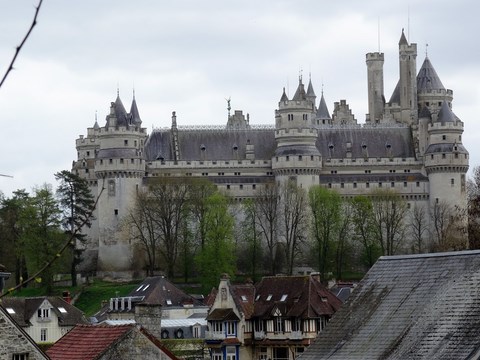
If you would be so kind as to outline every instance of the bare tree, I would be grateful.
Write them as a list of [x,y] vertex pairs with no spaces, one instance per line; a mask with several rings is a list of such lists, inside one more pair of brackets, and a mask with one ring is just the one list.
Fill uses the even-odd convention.
[[380,246],[383,255],[395,255],[402,244],[404,238],[405,228],[405,217],[407,209],[406,203],[395,191],[378,189],[378,190],[372,192],[373,218],[375,229],[375,237]]
[[152,183],[149,187],[149,194],[154,202],[153,220],[158,231],[160,242],[159,250],[166,264],[167,272],[167,276],[173,278],[178,252],[178,248],[183,229],[182,224],[187,220],[188,196],[189,187],[187,181],[170,180],[164,179]]
[[429,231],[429,220],[425,205],[415,203],[411,209],[409,213],[409,220],[408,224],[409,232],[412,242],[412,249],[414,253],[422,253],[427,251],[427,247],[425,243],[427,241],[426,237],[428,237]]
[[454,207],[443,201],[433,204],[431,211],[431,223],[434,242],[433,251],[442,251],[461,250],[466,248],[467,246],[465,239],[465,221],[466,215],[463,210]]
[[125,225],[129,228],[132,238],[136,240],[143,248],[147,256],[147,272],[148,276],[153,276],[157,263],[157,250],[160,240],[160,235],[157,229],[154,214],[155,205],[153,200],[147,192],[139,192],[136,197],[135,207],[129,211],[125,220]]
[[283,234],[286,261],[287,265],[287,274],[292,276],[295,261],[301,254],[302,245],[305,243],[308,224],[308,216],[307,209],[308,203],[307,196],[304,190],[296,185],[295,181],[289,179],[282,187],[281,192],[282,236]]
[[480,249],[480,166],[478,166],[473,169],[473,177],[468,179],[467,184],[468,212],[468,231],[469,249]]
[[261,235],[264,239],[267,248],[270,272],[274,276],[279,269],[276,268],[277,260],[276,262],[277,246],[279,241],[278,236],[278,226],[280,206],[280,188],[276,183],[266,184],[266,185],[258,190],[258,195],[255,200],[255,213],[256,219]]

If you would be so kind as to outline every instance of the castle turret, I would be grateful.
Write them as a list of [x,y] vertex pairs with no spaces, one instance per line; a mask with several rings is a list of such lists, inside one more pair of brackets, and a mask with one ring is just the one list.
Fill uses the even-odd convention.
[[385,104],[384,89],[383,71],[384,57],[383,53],[376,52],[366,54],[368,89],[368,112],[366,119],[366,123],[376,123],[380,122],[383,116]]
[[468,152],[462,144],[463,123],[456,116],[451,110],[450,105],[447,101],[443,101],[439,114],[433,116],[432,123],[428,125],[428,147],[425,153],[425,169],[429,178],[430,188],[430,203],[433,205],[437,203],[447,203],[453,208],[466,210],[466,173],[468,169]]
[[322,92],[320,101],[316,114],[315,119],[315,123],[318,125],[323,124],[321,125],[327,124],[331,124],[332,120],[324,97],[323,90]]
[[417,97],[416,65],[417,49],[417,44],[413,43],[409,45],[402,28],[402,34],[399,43],[399,50],[400,78],[399,82],[401,115],[401,122],[408,124],[412,124],[416,123],[418,110]]
[[309,95],[305,92],[304,85],[300,77],[298,87],[292,100],[289,100],[284,91],[275,114],[276,121],[275,138],[277,142],[277,146],[274,157],[272,160],[272,167],[275,177],[281,181],[296,179],[298,185],[307,189],[312,185],[319,183],[319,176],[321,161],[321,156],[316,146],[317,129],[314,125],[315,121],[315,107],[312,88]]

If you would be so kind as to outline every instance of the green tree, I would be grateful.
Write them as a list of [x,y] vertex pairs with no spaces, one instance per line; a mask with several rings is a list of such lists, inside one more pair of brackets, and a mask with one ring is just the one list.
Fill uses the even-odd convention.
[[86,180],[75,174],[66,170],[55,173],[56,180],[60,182],[56,192],[63,215],[62,223],[65,230],[66,234],[73,238],[70,245],[71,257],[70,271],[72,286],[77,286],[77,266],[82,262],[82,246],[86,240],[86,235],[81,232],[82,226],[90,227],[93,219],[93,213],[95,206],[95,200],[89,188]]
[[207,199],[217,191],[215,185],[210,181],[203,179],[195,179],[189,182],[189,208],[192,216],[191,217],[192,223],[195,233],[195,237],[199,240],[201,249],[204,248],[207,230],[207,225],[206,216],[208,207],[207,203]]
[[309,203],[312,216],[312,233],[315,247],[317,254],[317,264],[322,281],[326,281],[328,271],[332,270],[330,264],[335,257],[333,252],[336,246],[335,242],[338,238],[341,221],[341,208],[342,202],[339,194],[318,185],[309,188]]
[[0,215],[0,231],[1,235],[0,248],[0,257],[6,267],[14,272],[16,285],[18,285],[28,278],[28,272],[25,254],[25,240],[29,222],[33,215],[33,209],[31,206],[31,200],[29,194],[23,189],[13,192],[12,198],[3,198],[1,202]]
[[381,254],[380,247],[376,240],[375,233],[375,225],[373,209],[371,198],[361,195],[360,195],[353,198],[351,202],[352,213],[351,214],[352,223],[353,227],[354,237],[361,245],[363,250],[362,253],[363,262],[368,268],[372,267]]
[[235,273],[235,246],[233,236],[234,224],[234,220],[228,211],[228,202],[225,196],[217,193],[212,195],[207,199],[205,219],[206,223],[206,235],[204,247],[196,258],[198,266],[200,270],[200,276],[204,290],[209,291],[212,287],[216,286],[220,277],[224,273],[228,273],[232,279]]
[[[61,228],[62,224],[62,213],[55,198],[50,186],[46,184],[41,187],[34,190],[34,195],[31,200],[31,204],[33,209],[33,213],[27,226],[26,237],[25,244],[26,242],[27,265],[32,268],[29,271],[34,272],[41,268],[52,259],[60,256],[59,252],[66,238],[67,238]],[[42,272],[41,277],[42,283],[45,287],[48,294],[52,293],[53,285],[53,276],[60,268],[61,264],[57,261]]]
[[473,170],[473,177],[468,180],[467,184],[468,206],[468,231],[469,249],[480,249],[480,166],[476,166]]

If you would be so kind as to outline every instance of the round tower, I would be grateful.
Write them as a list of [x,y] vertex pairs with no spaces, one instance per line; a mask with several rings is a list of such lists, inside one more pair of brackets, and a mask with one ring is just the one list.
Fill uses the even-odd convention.
[[468,152],[462,144],[463,123],[456,116],[452,111],[449,103],[445,99],[442,103],[439,113],[432,116],[432,121],[428,126],[428,146],[424,156],[425,169],[429,179],[430,189],[430,204],[433,205],[441,203],[445,203],[460,210],[465,210],[467,206],[466,193],[466,173],[469,167]]
[[101,198],[98,203],[97,214],[99,233],[99,241],[97,270],[102,276],[123,277],[129,277],[132,266],[133,250],[129,233],[122,220],[135,203],[136,194],[142,186],[142,180],[145,175],[145,163],[143,153],[144,142],[147,136],[146,129],[141,127],[141,121],[135,99],[133,100],[130,113],[127,113],[118,95],[116,101],[111,104],[110,113],[106,118],[106,126],[99,129],[98,140],[98,148],[95,158],[95,174],[98,180],[98,194]]
[[321,156],[316,146],[318,131],[314,125],[315,117],[315,107],[312,87],[309,96],[305,89],[300,77],[297,91],[290,101],[284,91],[280,100],[278,108],[275,113],[276,124],[275,135],[277,146],[272,162],[272,168],[276,179],[281,182],[289,180],[295,180],[297,185],[307,190],[310,186],[319,184],[319,176],[321,165]]
[[384,90],[383,70],[384,60],[384,53],[375,52],[375,53],[366,53],[367,74],[368,86],[368,114],[366,120],[367,123],[379,123],[383,116],[385,103]]

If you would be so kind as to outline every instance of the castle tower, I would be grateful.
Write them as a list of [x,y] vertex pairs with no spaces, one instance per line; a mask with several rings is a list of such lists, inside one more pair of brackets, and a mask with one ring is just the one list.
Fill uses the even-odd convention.
[[417,114],[418,110],[417,97],[416,65],[417,49],[417,44],[413,43],[409,45],[402,28],[402,34],[399,43],[399,58],[400,78],[399,83],[400,97],[401,119],[402,122],[408,124],[415,124],[417,120]]
[[276,124],[275,133],[275,138],[277,142],[277,147],[272,162],[273,173],[278,181],[283,182],[290,180],[295,180],[298,186],[308,189],[312,185],[319,184],[319,176],[321,164],[321,156],[316,146],[316,142],[318,131],[314,126],[315,118],[315,102],[313,87],[311,87],[310,95],[306,92],[301,77],[295,94],[291,100],[289,100],[284,90],[277,109],[275,113]]
[[366,54],[367,73],[368,89],[368,112],[366,119],[366,123],[376,123],[380,122],[383,116],[385,106],[384,85],[383,75],[384,53],[375,52]]
[[[97,263],[97,272],[101,276],[123,277],[132,268],[133,248],[130,243],[130,236],[122,220],[134,204],[136,193],[142,185],[142,180],[145,175],[145,163],[143,153],[144,142],[147,136],[146,129],[141,127],[141,120],[135,99],[132,102],[130,113],[127,113],[118,94],[116,101],[111,103],[110,112],[106,117],[106,123],[104,127],[99,127],[97,122],[93,129],[88,129],[88,135],[85,140],[82,136],[77,141],[77,150],[80,156],[91,156],[86,163],[89,167],[87,172],[85,168],[81,174],[88,179],[95,179],[95,186],[91,186],[92,192],[95,197],[99,196],[93,227],[97,231],[89,233],[97,243],[98,256]],[[74,169],[82,170],[83,159],[74,163]]]
[[442,102],[441,108],[438,115],[432,115],[432,123],[428,124],[428,140],[429,144],[424,157],[425,169],[429,179],[430,187],[430,203],[432,206],[439,203],[447,203],[453,208],[457,208],[465,210],[467,206],[466,193],[466,173],[468,169],[468,152],[464,147],[462,143],[463,124],[452,111],[449,104],[446,100]]

